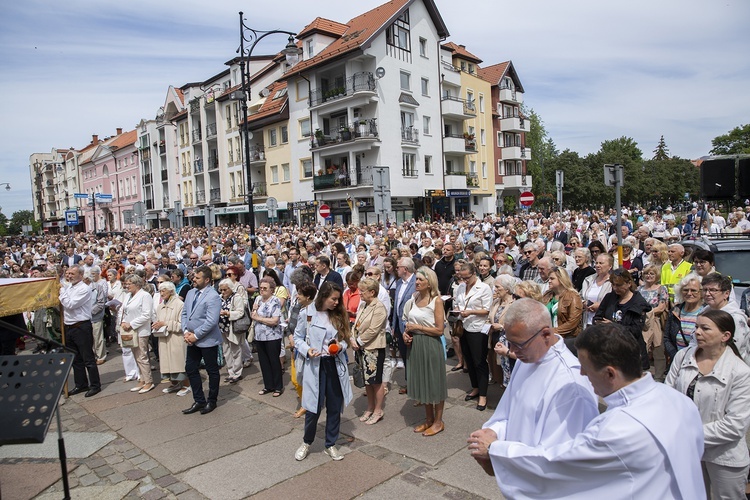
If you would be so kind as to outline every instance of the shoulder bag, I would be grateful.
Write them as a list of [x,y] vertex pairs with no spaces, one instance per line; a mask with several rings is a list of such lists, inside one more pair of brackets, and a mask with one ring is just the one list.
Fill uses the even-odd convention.
[[[249,326],[247,333],[247,340],[250,344],[254,341],[255,337],[255,321],[252,321]],[[253,309],[255,306],[256,301],[257,303],[257,296],[256,298],[253,302]],[[248,315],[248,319],[250,319],[249,317]]]
[[246,305],[243,309],[243,316],[236,320],[232,321],[232,325],[233,331],[236,335],[244,335],[248,333],[251,325],[250,315],[248,311],[248,307]]
[[364,364],[364,357],[362,353],[362,349],[357,350],[359,351],[355,351],[355,362],[352,367],[352,376],[354,385],[358,388],[365,388],[365,383],[364,370],[362,365]]

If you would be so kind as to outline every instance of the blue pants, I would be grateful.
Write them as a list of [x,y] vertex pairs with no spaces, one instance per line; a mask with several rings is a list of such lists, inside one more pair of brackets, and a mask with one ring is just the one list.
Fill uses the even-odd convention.
[[318,420],[324,404],[326,408],[325,448],[334,446],[339,437],[341,416],[341,411],[343,404],[343,395],[338,375],[335,357],[322,357],[320,359],[318,413],[306,412],[305,417],[305,424],[303,442],[309,445],[313,443],[315,437]]
[[186,361],[186,373],[190,383],[195,403],[202,404],[206,404],[207,401],[204,394],[202,381],[199,370],[200,362],[202,358],[204,361],[209,381],[209,387],[208,402],[216,403],[218,398],[220,379],[220,374],[217,357],[218,357],[218,346],[202,348],[194,345],[187,346]]

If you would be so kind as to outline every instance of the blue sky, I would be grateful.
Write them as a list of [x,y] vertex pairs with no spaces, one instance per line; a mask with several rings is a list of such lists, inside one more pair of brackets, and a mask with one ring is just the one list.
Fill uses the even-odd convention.
[[[627,2],[536,0],[474,0],[470,2],[435,0],[454,41],[464,45],[488,65],[512,59],[526,91],[525,102],[539,113],[559,150],[570,149],[585,154],[597,151],[602,141],[625,135],[634,138],[647,156],[663,134],[672,154],[694,159],[708,152],[712,138],[750,120],[750,34],[745,26],[750,16],[748,0],[631,0]],[[323,0],[319,2],[282,1],[263,5],[261,12],[254,12],[260,3],[234,0],[162,2],[131,0],[126,2],[26,0],[4,4],[0,27],[0,89],[4,96],[0,142],[0,182],[11,182],[12,191],[0,190],[0,206],[6,215],[33,206],[27,159],[33,152],[48,152],[54,147],[84,147],[95,133],[102,137],[113,134],[116,128],[133,129],[141,118],[152,118],[164,101],[168,85],[204,80],[224,69],[223,63],[233,57],[238,44],[238,11],[244,10],[248,25],[260,30],[277,29],[297,31],[317,16],[343,22],[380,4],[383,0]],[[280,49],[286,41],[283,36],[268,38],[268,52]]]

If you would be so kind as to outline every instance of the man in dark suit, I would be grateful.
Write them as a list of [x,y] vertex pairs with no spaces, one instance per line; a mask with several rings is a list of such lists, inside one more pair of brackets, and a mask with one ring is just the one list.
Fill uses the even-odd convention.
[[[221,308],[221,298],[211,285],[212,271],[209,267],[205,266],[196,269],[193,281],[195,287],[187,293],[181,317],[181,327],[184,333],[184,338],[188,345],[186,357],[186,373],[190,381],[194,402],[190,408],[183,410],[183,414],[191,414],[198,411],[202,414],[210,413],[216,408],[220,381],[220,375],[218,363],[218,355],[219,347],[222,342],[222,337],[219,327],[219,320]],[[207,401],[204,395],[202,380],[199,371],[201,358],[204,362],[209,380],[209,392]]]
[[323,283],[324,282],[329,281],[338,284],[343,291],[344,286],[342,276],[330,268],[330,260],[326,255],[321,255],[316,258],[315,268],[316,272],[314,283],[319,290]]
[[79,264],[83,259],[81,255],[75,254],[75,246],[70,246],[66,248],[66,252],[61,259],[61,264],[70,267]]
[[564,245],[567,245],[568,241],[568,234],[565,230],[564,226],[561,222],[557,222],[554,234],[554,240],[559,241]]
[[[397,341],[401,358],[398,362],[397,367],[405,367],[405,363],[407,356],[407,347],[403,340],[403,334],[405,326],[403,319],[404,306],[415,293],[415,267],[413,258],[404,257],[399,260],[397,264],[397,271],[399,279],[396,286],[394,306],[392,320],[392,332],[393,336]],[[406,392],[405,387],[398,391],[402,394]],[[405,376],[408,375],[405,371]]]

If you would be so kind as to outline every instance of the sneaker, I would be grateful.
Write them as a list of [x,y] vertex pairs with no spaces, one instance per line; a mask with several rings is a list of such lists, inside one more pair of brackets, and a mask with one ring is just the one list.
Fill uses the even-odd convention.
[[404,368],[404,364],[402,360],[399,359],[397,362],[396,367],[396,369],[402,369]]
[[332,446],[325,449],[325,453],[331,458],[335,461],[338,461],[343,460],[344,456],[339,453],[338,449],[334,446]]
[[308,456],[310,445],[303,443],[298,449],[295,454],[295,458],[298,462],[303,460]]
[[191,388],[190,387],[186,387],[181,389],[177,392],[177,396],[179,396],[181,397],[186,395],[191,392]]
[[243,363],[243,368],[247,368],[251,366],[252,366],[253,361],[252,357],[251,359],[249,359],[244,362]]

